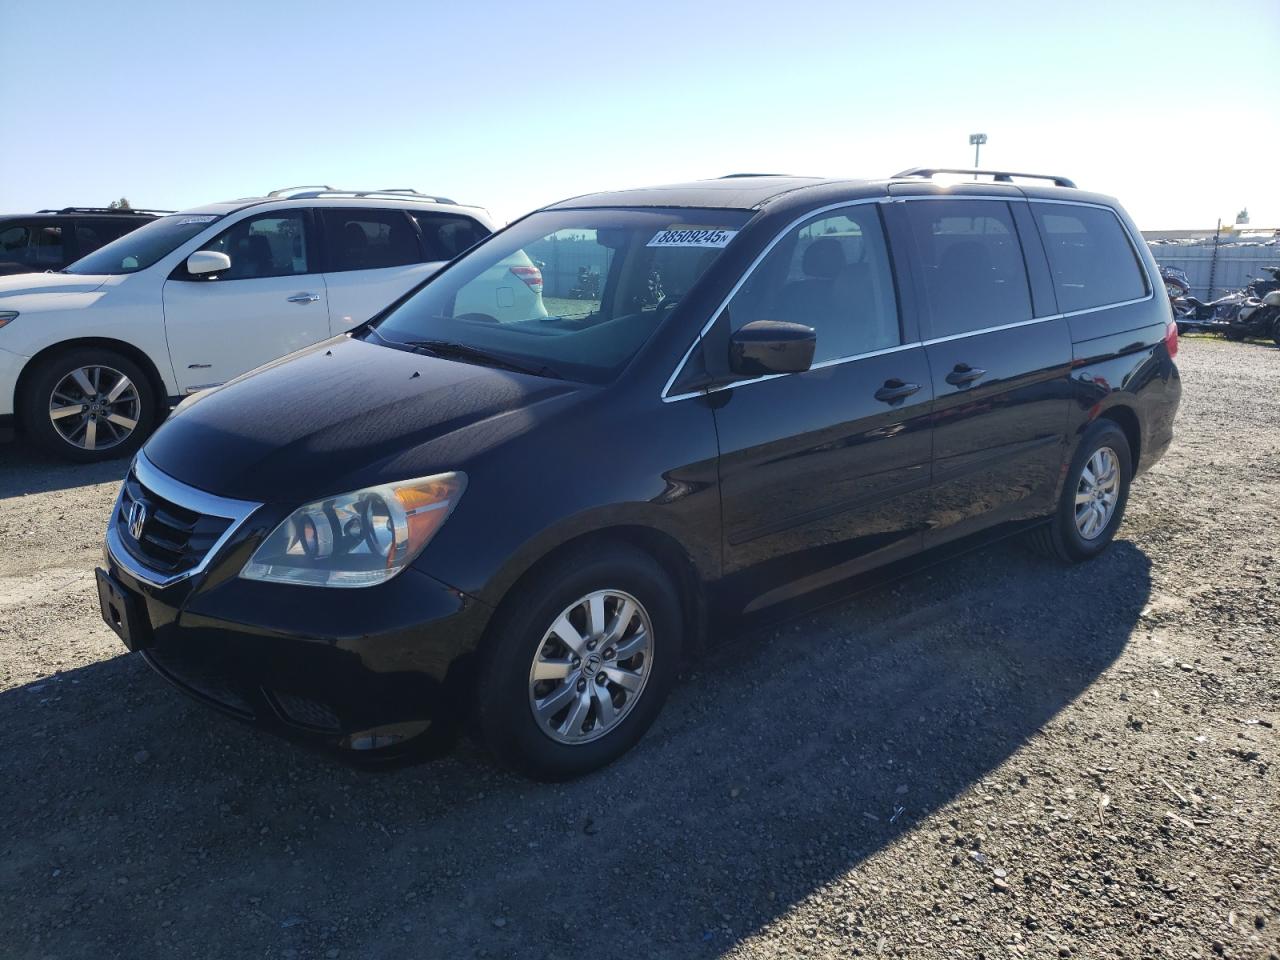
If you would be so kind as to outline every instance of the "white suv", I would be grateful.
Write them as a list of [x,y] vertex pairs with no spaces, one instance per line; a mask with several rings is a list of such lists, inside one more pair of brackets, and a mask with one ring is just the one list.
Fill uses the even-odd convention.
[[[339,191],[326,187],[276,191],[264,197],[217,204],[161,218],[100,248],[60,272],[0,278],[0,432],[17,425],[48,450],[82,462],[133,453],[171,405],[187,395],[224,382],[276,358],[359,325],[424,280],[448,260],[493,232],[486,211],[408,190]],[[538,267],[526,261],[506,266],[465,310],[500,323],[511,310],[526,318],[530,309],[544,314]]]

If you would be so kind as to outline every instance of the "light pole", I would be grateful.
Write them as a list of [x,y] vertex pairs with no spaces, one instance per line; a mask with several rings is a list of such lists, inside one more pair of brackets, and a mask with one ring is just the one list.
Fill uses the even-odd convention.
[[[969,136],[969,143],[975,147],[975,158],[974,163],[975,171],[979,166],[980,147],[987,142],[987,135],[984,133],[974,133]],[[977,179],[976,172],[973,179]]]

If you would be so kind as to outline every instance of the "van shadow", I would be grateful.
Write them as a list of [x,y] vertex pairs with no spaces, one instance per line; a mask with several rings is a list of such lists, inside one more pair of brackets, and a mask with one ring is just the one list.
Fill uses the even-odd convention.
[[77,464],[58,459],[25,442],[20,438],[12,442],[0,444],[0,499],[37,493],[49,492],[122,480],[128,470],[130,458],[126,457],[90,464]]
[[177,943],[210,945],[208,955],[352,955],[385,958],[436,956],[561,957],[596,955],[602,944],[642,944],[642,956],[716,957],[899,838],[998,768],[1121,655],[1151,591],[1149,559],[1131,543],[1118,541],[1102,559],[1072,569],[1029,558],[1017,545],[997,545],[769,631],[756,631],[717,648],[687,671],[653,730],[632,753],[599,774],[565,785],[538,785],[500,773],[468,742],[442,761],[381,774],[361,773],[214,715],[171,690],[135,658],[121,656],[0,694],[0,824],[6,837],[0,868],[0,902],[43,902],[49,922],[9,909],[0,920],[0,940],[30,955],[91,953],[106,935],[141,958]]

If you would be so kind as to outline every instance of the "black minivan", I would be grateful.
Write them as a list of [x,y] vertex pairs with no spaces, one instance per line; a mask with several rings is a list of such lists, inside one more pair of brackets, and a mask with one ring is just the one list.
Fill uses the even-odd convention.
[[[111,516],[98,583],[104,619],[165,678],[219,710],[370,759],[411,756],[473,722],[502,762],[537,778],[569,778],[608,763],[636,743],[661,709],[685,651],[699,648],[716,618],[778,613],[920,553],[1025,530],[1049,553],[1072,562],[1104,551],[1122,519],[1131,482],[1167,450],[1180,394],[1176,330],[1155,262],[1119,204],[1060,178],[1005,173],[949,185],[922,168],[880,182],[749,176],[576,197],[530,214],[480,243],[366,324],[185,402],[137,456]],[[527,317],[512,320],[513,289],[535,289]]]

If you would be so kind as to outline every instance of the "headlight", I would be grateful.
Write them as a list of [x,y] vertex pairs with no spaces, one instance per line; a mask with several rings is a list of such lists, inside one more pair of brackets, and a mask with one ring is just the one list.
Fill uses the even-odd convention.
[[302,585],[351,588],[372,586],[390,580],[415,558],[443,525],[465,489],[466,475],[456,472],[372,487],[306,504],[281,523],[257,550],[239,574],[242,578]]
[[0,311],[0,328],[2,328],[19,316],[19,311]]

